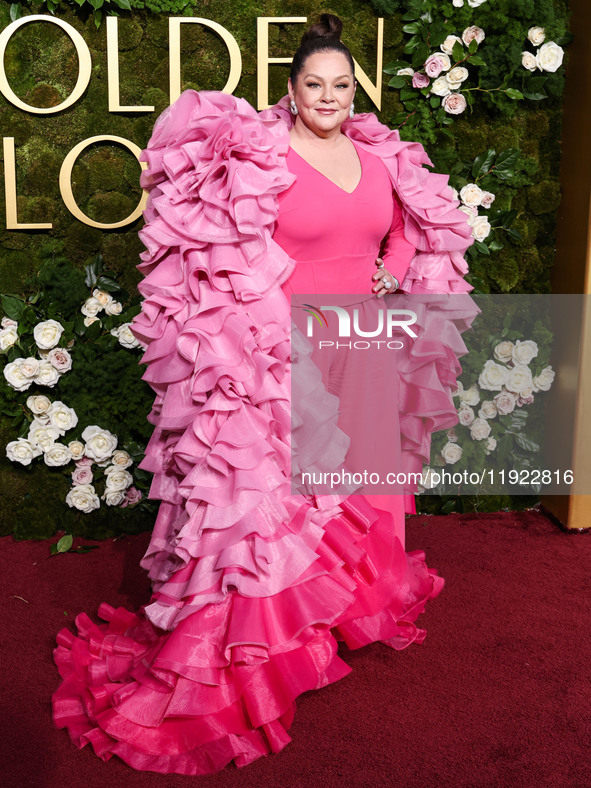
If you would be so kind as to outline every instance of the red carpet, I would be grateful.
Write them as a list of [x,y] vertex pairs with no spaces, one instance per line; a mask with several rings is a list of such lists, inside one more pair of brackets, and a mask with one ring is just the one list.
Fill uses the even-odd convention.
[[48,542],[14,542],[11,537],[0,538],[1,602],[4,620],[0,672],[1,721],[0,783],[7,788],[34,786],[41,788],[186,786],[200,784],[213,788],[302,788],[318,784],[326,786],[468,787],[489,786],[591,786],[590,752],[591,712],[591,534],[565,534],[537,511],[439,517],[418,516],[407,520],[407,550],[425,549],[428,565],[437,568],[447,581],[441,596],[429,604],[421,620],[428,633],[425,643],[397,653],[379,644],[342,654],[354,671],[338,683],[300,697],[292,732],[293,742],[282,752],[239,770],[231,766],[215,777],[195,778],[135,772],[116,758],[105,764],[88,747],[80,751],[52,724],[50,697],[59,680],[51,655],[56,632],[83,610],[94,616],[100,601],[134,608],[148,599],[150,586],[138,564],[148,541],[148,534],[100,544],[101,548],[84,555],[62,555],[50,559]]

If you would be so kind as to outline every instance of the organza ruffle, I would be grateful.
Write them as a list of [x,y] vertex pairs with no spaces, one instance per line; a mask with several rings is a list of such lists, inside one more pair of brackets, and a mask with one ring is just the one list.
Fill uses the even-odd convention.
[[[187,91],[159,117],[143,158],[148,162],[141,184],[150,191],[142,237],[143,308],[132,329],[145,348],[145,379],[157,393],[150,418],[155,427],[142,466],[154,474],[150,496],[163,501],[143,563],[153,583],[153,600],[136,615],[103,605],[99,614],[108,623],[96,625],[85,614],[77,618],[78,637],[62,629],[55,654],[64,682],[54,695],[54,717],[80,747],[90,743],[103,760],[116,754],[136,769],[193,774],[212,773],[232,760],[240,766],[286,745],[297,695],[341,678],[350,670],[335,653],[339,639],[353,649],[379,639],[397,650],[424,639],[426,633],[414,623],[427,601],[440,593],[444,580],[426,566],[423,552],[406,553],[396,536],[391,514],[374,510],[363,497],[291,495],[290,306],[279,286],[289,277],[294,264],[272,239],[278,194],[294,180],[284,164],[289,140],[287,124],[271,112],[260,115],[244,101],[225,94]],[[425,408],[430,391],[437,403],[405,431],[406,451],[414,457],[424,454],[427,429],[453,412],[449,391],[457,366],[445,367],[460,348],[463,315],[452,315],[450,332],[437,347],[424,347],[404,361],[405,389]],[[400,169],[416,226],[424,222],[428,248],[444,235],[443,184],[412,172],[421,168],[415,149],[399,142]],[[347,444],[335,429],[334,404],[327,397],[312,423],[322,439],[314,443],[302,432],[301,450],[320,467],[338,461]],[[461,289],[459,270],[448,258],[437,286]],[[431,210],[412,191],[437,187]],[[361,120],[366,140],[383,145],[371,121]],[[431,374],[413,374],[430,363]]]

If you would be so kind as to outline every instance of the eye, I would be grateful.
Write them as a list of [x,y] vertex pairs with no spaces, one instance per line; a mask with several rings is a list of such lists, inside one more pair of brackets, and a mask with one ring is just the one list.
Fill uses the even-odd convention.
[[349,87],[348,83],[339,83],[337,86],[337,87],[342,88],[347,88]]
[[307,82],[306,85],[306,87],[310,88],[314,87],[318,87],[320,85],[316,82]]

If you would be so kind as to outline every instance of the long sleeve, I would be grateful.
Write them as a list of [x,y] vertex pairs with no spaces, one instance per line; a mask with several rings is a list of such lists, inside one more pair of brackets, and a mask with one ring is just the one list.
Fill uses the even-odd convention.
[[388,233],[383,242],[381,255],[386,269],[402,283],[409,268],[410,263],[416,252],[416,247],[405,238],[404,231],[404,224],[402,214],[402,207],[398,196],[393,191],[394,206],[392,223]]

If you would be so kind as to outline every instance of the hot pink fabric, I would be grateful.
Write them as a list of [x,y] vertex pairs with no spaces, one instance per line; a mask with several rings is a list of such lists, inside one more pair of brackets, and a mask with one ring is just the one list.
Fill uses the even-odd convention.
[[[145,345],[146,379],[157,394],[150,418],[155,427],[142,467],[154,472],[151,496],[162,501],[150,545],[142,562],[153,581],[153,600],[136,614],[102,605],[98,613],[106,623],[96,625],[84,613],[77,617],[78,635],[62,629],[54,656],[64,681],[54,695],[54,718],[80,747],[90,743],[104,761],[116,754],[136,769],[189,774],[211,774],[232,760],[240,767],[287,744],[297,695],[339,679],[350,670],[336,654],[339,638],[353,648],[379,640],[398,650],[426,637],[414,622],[427,603],[441,591],[444,580],[426,566],[422,551],[406,552],[394,534],[391,514],[375,510],[362,496],[307,498],[290,494],[290,308],[281,287],[292,275],[295,263],[273,238],[280,196],[295,180],[286,165],[288,135],[283,106],[259,115],[244,101],[224,94],[186,91],[158,120],[144,157],[149,164],[141,179],[150,194],[142,236],[143,312],[134,320],[134,332]],[[401,201],[406,237],[417,250],[403,283],[422,292],[466,292],[462,254],[469,242],[465,218],[452,204],[443,176],[433,176],[420,166],[426,160],[419,145],[401,143],[372,116],[363,116],[345,129],[361,151],[378,147]],[[428,442],[424,432],[453,415],[450,393],[465,316],[455,311],[439,346],[422,347],[419,356],[406,359],[401,386],[424,408],[406,428],[404,450],[418,461]],[[427,363],[429,373],[415,375]]]

